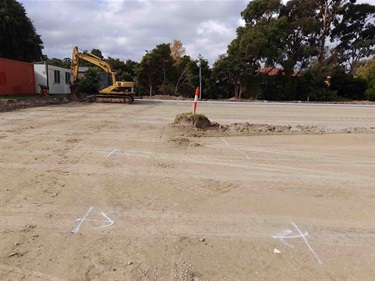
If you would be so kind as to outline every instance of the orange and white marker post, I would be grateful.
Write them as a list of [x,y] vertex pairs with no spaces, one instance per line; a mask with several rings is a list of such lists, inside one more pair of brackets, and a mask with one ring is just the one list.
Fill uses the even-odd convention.
[[199,94],[199,87],[196,88],[196,89],[194,101],[193,106],[193,114],[197,113],[196,112],[197,103]]

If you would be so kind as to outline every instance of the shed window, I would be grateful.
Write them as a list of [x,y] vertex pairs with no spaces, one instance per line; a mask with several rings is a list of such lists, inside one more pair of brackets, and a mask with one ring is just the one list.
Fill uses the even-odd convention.
[[60,71],[56,70],[54,70],[54,81],[56,84],[60,84]]
[[70,73],[69,72],[65,72],[65,82],[66,84],[70,84]]

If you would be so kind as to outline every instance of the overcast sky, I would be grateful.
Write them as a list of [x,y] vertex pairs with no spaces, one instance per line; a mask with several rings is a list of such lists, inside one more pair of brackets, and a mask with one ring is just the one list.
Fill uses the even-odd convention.
[[[225,53],[228,45],[236,36],[236,29],[241,23],[241,13],[250,1],[245,0],[93,0],[18,0],[25,8],[28,16],[33,22],[37,32],[41,37],[44,43],[43,53],[50,58],[62,58],[70,57],[74,46],[90,51],[94,48],[100,49],[105,57],[109,56],[125,60],[130,59],[139,62],[147,50],[151,50],[161,43],[172,43],[174,39],[181,41],[186,49],[186,53],[195,59],[201,54],[212,65],[219,55]],[[375,0],[357,1],[358,2],[375,4]]]

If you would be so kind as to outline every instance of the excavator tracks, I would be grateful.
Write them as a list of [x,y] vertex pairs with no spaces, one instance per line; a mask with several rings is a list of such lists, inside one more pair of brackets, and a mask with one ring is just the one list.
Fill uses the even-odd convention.
[[92,102],[111,103],[126,103],[130,104],[133,103],[134,99],[135,98],[131,95],[91,95],[86,98],[88,102]]

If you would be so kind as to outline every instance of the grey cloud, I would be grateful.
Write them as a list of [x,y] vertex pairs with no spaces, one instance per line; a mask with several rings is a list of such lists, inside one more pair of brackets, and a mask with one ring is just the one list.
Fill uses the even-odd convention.
[[[195,58],[201,53],[212,64],[216,59],[218,55],[225,52],[227,46],[236,36],[235,31],[238,26],[241,11],[245,9],[247,2],[243,0],[221,1],[131,1],[107,0],[82,0],[78,1],[66,0],[18,0],[23,3],[28,15],[33,21],[37,31],[42,37],[44,44],[44,53],[50,57],[56,57],[61,58],[70,57],[74,45],[87,50],[99,48],[105,56],[117,57],[121,59],[130,59],[140,61],[146,50],[152,50],[158,44],[171,42],[175,39],[180,40],[187,49],[187,54]],[[218,27],[222,28],[226,32],[221,32]]]

